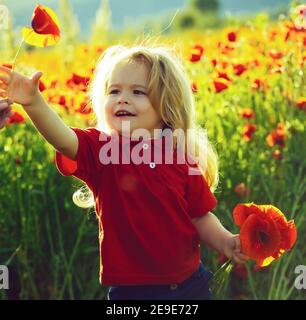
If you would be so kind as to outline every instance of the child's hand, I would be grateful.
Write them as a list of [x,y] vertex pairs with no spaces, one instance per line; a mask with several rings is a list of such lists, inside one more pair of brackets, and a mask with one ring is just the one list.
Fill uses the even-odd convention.
[[239,234],[234,235],[230,236],[229,236],[226,240],[224,244],[224,254],[230,259],[237,263],[245,263],[249,258],[241,252],[241,250]]
[[30,78],[24,76],[10,69],[0,65],[0,97],[7,98],[11,101],[23,105],[24,107],[34,105],[35,101],[39,94],[39,90],[38,86],[40,77],[42,76],[42,72],[37,72]]
[[11,101],[7,99],[2,99],[4,100],[0,100],[0,129],[2,129],[7,124],[9,117],[11,117],[13,113],[12,112],[11,106],[12,102]]

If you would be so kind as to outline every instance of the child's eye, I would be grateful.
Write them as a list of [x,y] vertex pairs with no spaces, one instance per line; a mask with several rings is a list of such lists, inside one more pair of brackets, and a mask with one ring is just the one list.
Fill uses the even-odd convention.
[[139,94],[144,94],[145,96],[145,92],[138,90],[134,90],[134,93],[138,95]]
[[111,94],[115,94],[119,92],[119,90],[115,89],[113,90],[112,90],[108,93]]

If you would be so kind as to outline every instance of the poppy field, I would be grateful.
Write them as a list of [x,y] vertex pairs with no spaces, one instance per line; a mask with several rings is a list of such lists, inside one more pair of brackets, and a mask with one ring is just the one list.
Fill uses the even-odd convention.
[[[254,236],[247,239],[249,247],[257,240],[266,250],[274,240],[284,244],[268,265],[251,260],[244,265],[236,263],[216,298],[221,299],[253,300],[260,299],[306,299],[306,274],[304,279],[305,289],[297,289],[295,267],[306,264],[306,147],[305,140],[306,92],[306,30],[289,14],[272,22],[259,16],[244,22],[233,22],[221,29],[211,30],[200,30],[194,29],[160,35],[159,40],[164,44],[175,47],[180,55],[187,70],[196,103],[198,123],[206,129],[219,157],[220,180],[215,195],[219,203],[213,212],[227,229],[234,233],[239,233],[244,216],[241,212],[234,217],[234,208],[239,204],[271,205],[278,209],[270,213],[273,217],[279,209],[284,216],[279,224],[281,237],[272,232],[269,236],[258,231],[259,222],[249,222],[248,227]],[[55,152],[37,132],[21,106],[13,105],[14,113],[0,133],[0,265],[8,265],[10,272],[10,290],[0,290],[0,299],[104,299],[107,289],[98,283],[99,259],[98,226],[94,210],[76,207],[72,201],[72,194],[83,184],[74,178],[61,176],[56,169],[54,161]],[[45,98],[67,125],[83,128],[95,125],[95,120],[87,93],[97,60],[106,47],[119,43],[127,45],[134,44],[135,36],[123,37],[119,35],[102,43],[69,41],[57,31],[58,43],[52,47],[42,48],[25,45],[13,62],[18,46],[8,46],[0,52],[0,64],[30,76],[36,69],[43,72],[39,88]],[[203,245],[202,250],[202,261],[213,272],[217,271],[227,259]],[[302,6],[297,14],[305,16],[306,9]],[[297,233],[292,233],[293,220]],[[276,252],[272,251],[265,256],[271,256]]]

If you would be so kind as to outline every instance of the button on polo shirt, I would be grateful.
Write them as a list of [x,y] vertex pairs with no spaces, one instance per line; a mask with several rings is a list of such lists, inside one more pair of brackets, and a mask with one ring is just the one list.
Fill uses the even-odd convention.
[[[197,270],[200,262],[200,241],[197,231],[190,218],[199,217],[206,214],[216,206],[217,202],[202,175],[189,175],[188,164],[176,164],[157,163],[148,156],[155,151],[165,157],[166,149],[155,143],[166,139],[164,138],[141,141],[132,141],[128,138],[119,136],[115,145],[120,146],[114,151],[106,151],[115,140],[112,135],[108,135],[94,128],[81,129],[72,128],[77,136],[79,144],[76,159],[72,160],[56,151],[56,164],[61,174],[65,176],[71,175],[85,182],[93,193],[95,200],[95,211],[98,217],[99,229],[100,259],[100,280],[103,285],[157,285],[179,283],[186,279]],[[135,155],[138,151],[145,161],[138,164],[133,163],[125,164],[129,156]],[[114,160],[119,154],[120,163],[106,163],[105,154],[112,154]]]

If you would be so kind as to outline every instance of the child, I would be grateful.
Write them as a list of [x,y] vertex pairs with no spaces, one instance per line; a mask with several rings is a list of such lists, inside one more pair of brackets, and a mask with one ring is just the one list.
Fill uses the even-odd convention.
[[[64,175],[73,175],[86,183],[90,192],[84,203],[94,205],[99,223],[100,261],[100,282],[109,287],[108,299],[174,299],[211,299],[209,280],[212,274],[204,268],[200,260],[200,242],[207,244],[236,262],[243,263],[248,259],[240,250],[239,235],[234,235],[225,229],[211,212],[218,203],[211,191],[217,183],[217,169],[216,156],[207,140],[203,140],[204,146],[193,137],[184,139],[173,135],[172,145],[167,138],[176,130],[181,130],[185,136],[195,125],[193,96],[189,81],[179,60],[171,51],[163,47],[150,48],[141,46],[129,48],[114,45],[104,52],[97,66],[90,90],[92,105],[97,118],[97,128],[80,129],[67,127],[58,116],[46,103],[37,88],[42,72],[37,72],[30,78],[0,66],[0,95],[22,105],[39,132],[56,149],[56,161],[59,171]],[[171,164],[152,160],[153,151],[164,159],[171,155],[175,161]],[[201,155],[184,149],[190,140],[199,147]],[[75,193],[74,201],[84,206],[83,194]],[[182,154],[193,163],[176,161]]]

